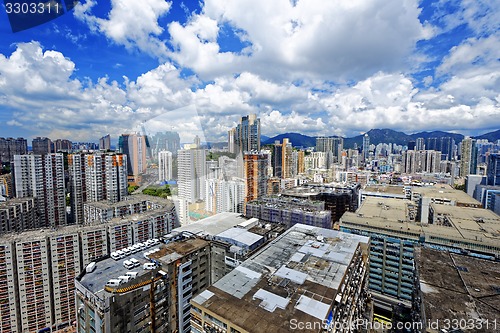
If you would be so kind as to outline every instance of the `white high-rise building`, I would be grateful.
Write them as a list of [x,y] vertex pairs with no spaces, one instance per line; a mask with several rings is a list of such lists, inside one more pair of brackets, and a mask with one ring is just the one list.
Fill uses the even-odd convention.
[[187,200],[189,203],[193,203],[199,200],[203,200],[205,196],[206,163],[206,150],[202,149],[191,149],[187,150],[178,150],[178,194],[179,198]]
[[13,163],[15,193],[17,198],[34,197],[37,202],[37,212],[39,217],[39,221],[37,227],[56,227],[66,225],[66,212],[64,166],[64,158],[63,154],[58,154],[34,155],[15,155]]
[[172,152],[168,151],[160,151],[158,154],[158,165],[159,177],[159,181],[164,181],[173,179],[172,174]]
[[93,202],[105,200],[112,202],[117,202],[123,200],[128,194],[127,171],[127,156],[120,154],[73,154],[68,156],[68,169],[70,177],[71,206],[73,222],[77,224],[84,224],[83,211],[83,204],[87,202]]
[[231,180],[227,181],[222,179],[206,179],[206,187],[205,206],[206,210],[214,213],[229,212],[243,213],[243,205],[245,197],[245,184],[244,180]]

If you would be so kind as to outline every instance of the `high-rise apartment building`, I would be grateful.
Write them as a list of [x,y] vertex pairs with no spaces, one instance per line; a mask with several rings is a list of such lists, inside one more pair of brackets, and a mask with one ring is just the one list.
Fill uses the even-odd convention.
[[260,139],[261,137],[260,120],[255,114],[251,114],[241,118],[241,122],[237,126],[235,132],[235,137],[234,141],[239,152],[260,151]]
[[191,149],[187,150],[178,150],[178,194],[179,198],[184,199],[193,204],[197,200],[203,200],[205,197],[206,162],[206,150],[202,149]]
[[146,154],[147,150],[146,143],[146,136],[137,134],[122,134],[119,139],[119,144],[120,152],[126,155],[127,161],[128,175],[132,177],[136,183],[139,179],[139,175],[145,172],[147,166],[146,161]]
[[121,154],[72,154],[68,155],[68,168],[70,179],[71,207],[73,223],[84,224],[83,208],[83,204],[87,202],[95,202],[105,200],[112,202],[117,202],[124,199],[128,194],[127,173],[127,159],[125,155]]
[[34,197],[37,204],[37,213],[39,217],[39,222],[37,227],[58,227],[66,224],[66,209],[64,167],[63,154],[55,153],[57,154],[35,155],[15,155],[14,160],[13,173],[16,198]]
[[53,148],[54,152],[70,152],[72,149],[72,142],[68,140],[64,139],[58,139],[53,142]]
[[228,151],[231,153],[237,153],[238,149],[237,150],[236,139],[236,128],[231,128],[228,132]]
[[487,184],[493,186],[500,186],[500,154],[498,153],[493,153],[495,154],[491,154],[488,156],[487,169]]
[[305,151],[303,150],[299,150],[298,152],[297,169],[297,173],[299,174],[303,174],[305,171]]
[[38,155],[44,155],[53,152],[53,147],[52,142],[49,138],[43,137],[36,137],[36,138],[32,140],[32,150],[33,154]]
[[111,149],[111,141],[110,134],[108,134],[100,138],[99,143],[99,149],[102,150],[107,151]]
[[363,140],[362,151],[363,161],[366,163],[369,159],[370,141],[369,135],[367,133],[363,136]]
[[158,152],[158,163],[159,181],[164,181],[173,179],[172,170],[173,157],[172,152],[168,151],[162,151]]
[[9,332],[16,333],[20,331],[17,328],[18,319],[17,306],[18,302],[16,292],[17,281],[15,279],[16,274],[13,263],[15,260],[15,252],[11,243],[5,242],[0,242],[0,316],[1,320],[0,327],[0,332]]
[[268,155],[259,153],[248,153],[244,155],[244,159],[245,187],[245,203],[250,201],[255,200],[265,195],[267,191],[267,179],[266,175],[267,161]]
[[[418,138],[417,137],[416,142],[415,150],[421,151],[426,149],[425,140],[424,138]],[[429,149],[431,148],[426,148]]]
[[340,159],[343,148],[343,137],[317,137],[316,140],[316,152],[320,152],[331,153],[326,155],[332,158],[326,163],[329,165],[340,162]]
[[440,171],[441,152],[437,151],[427,150],[408,150],[403,152],[402,156],[403,164],[403,169],[404,173],[410,174],[426,172],[429,173],[436,173]]
[[0,138],[0,163],[7,162],[12,162],[14,155],[22,155],[27,154],[27,140],[23,138]]
[[245,195],[245,182],[241,180],[207,179],[206,182],[206,188],[205,209],[210,212],[216,213],[227,212],[234,212],[243,213],[243,206]]
[[466,137],[462,140],[461,145],[460,170],[460,176],[465,177],[470,174],[476,174],[477,164],[477,153],[476,140],[469,137]]
[[82,273],[76,280],[76,300],[79,311],[78,332],[96,332],[97,327],[101,333],[144,332],[174,332],[185,333],[190,332],[190,301],[193,295],[206,288],[211,283],[210,256],[210,242],[197,238],[173,240],[167,244],[155,245],[146,252],[145,250],[129,255],[127,259],[132,258],[140,264],[138,268],[125,268],[121,260],[117,261],[110,258],[96,261],[94,271]]
[[11,232],[20,232],[22,231],[36,228],[38,224],[38,220],[36,214],[36,200],[32,197],[28,197],[26,198],[12,199],[5,202],[0,202],[0,235]]

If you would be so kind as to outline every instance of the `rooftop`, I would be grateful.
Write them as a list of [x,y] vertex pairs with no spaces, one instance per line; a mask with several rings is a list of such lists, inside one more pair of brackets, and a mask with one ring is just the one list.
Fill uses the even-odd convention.
[[445,199],[455,201],[462,204],[481,205],[481,203],[470,196],[466,193],[462,191],[455,189],[449,185],[445,184],[435,184],[434,186],[420,187],[412,187],[412,193],[418,193],[422,196],[425,197]]
[[405,196],[405,193],[404,186],[396,185],[368,185],[362,190],[364,193],[368,192],[381,193],[388,194]]
[[204,292],[193,298],[192,303],[201,305],[212,312],[230,321],[244,330],[259,332],[289,332],[291,319],[306,322],[320,322],[326,318],[348,266],[359,244],[367,244],[369,238],[326,229],[297,224],[267,245]]
[[492,323],[500,317],[500,271],[500,263],[426,248],[417,248],[416,255],[416,260],[418,267],[426,322],[439,322],[444,323],[444,318],[451,321],[455,319],[461,320],[478,319]]
[[180,240],[169,243],[166,245],[161,247],[159,251],[149,256],[151,258],[156,259],[165,264],[169,264],[180,258],[205,247],[210,244],[208,242],[202,239],[198,238],[187,238],[189,239]]
[[222,240],[227,239],[231,239],[239,243],[241,243],[247,246],[251,246],[256,243],[263,239],[263,237],[247,230],[242,228],[230,228],[216,235],[215,238],[222,239]]
[[226,230],[234,227],[242,223],[244,223],[249,220],[238,213],[234,213],[224,212],[203,219],[196,222],[185,225],[180,227],[173,230],[173,233],[178,232],[183,232],[185,231],[190,232],[196,235],[206,235],[213,236],[218,234]]
[[[95,270],[90,273],[86,273],[81,277],[80,282],[83,286],[101,299],[105,298],[106,293],[104,290],[105,285],[109,280],[118,278],[120,276],[124,275],[128,272],[138,272],[138,277],[145,275],[151,274],[152,270],[143,270],[143,264],[152,262],[144,257],[144,253],[152,250],[159,249],[162,245],[159,244],[152,247],[129,255],[119,260],[115,260],[111,258],[107,258],[96,262]],[[132,259],[130,258],[135,258],[140,262],[140,266],[132,269],[128,269],[123,266],[124,261]]]
[[167,206],[168,205],[173,204],[172,201],[158,197],[141,194],[131,195],[127,196],[121,201],[113,203],[105,200],[104,201],[92,202],[84,203],[88,206],[93,206],[102,209],[113,209],[126,206],[133,204],[138,204],[144,202],[151,202],[155,203],[159,205]]
[[428,241],[437,242],[436,237],[449,240],[451,244],[464,242],[482,247],[487,246],[497,248],[488,250],[500,254],[500,216],[489,210],[478,208],[452,206],[432,203],[431,206],[436,214],[446,215],[450,225],[446,226],[434,224],[424,224],[407,222],[408,208],[414,203],[408,200],[368,197],[364,201],[356,213],[346,212],[341,219],[341,225],[347,226],[354,225],[360,229],[401,237],[404,232],[404,237],[417,238],[423,233]]

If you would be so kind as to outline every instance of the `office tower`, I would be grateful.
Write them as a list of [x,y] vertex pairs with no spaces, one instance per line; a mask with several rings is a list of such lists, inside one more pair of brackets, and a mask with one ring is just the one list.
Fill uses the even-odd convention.
[[[296,330],[302,332],[317,332],[326,331],[328,327],[344,327],[361,320],[366,304],[367,256],[368,238],[356,235],[351,235],[336,231],[297,224],[285,232],[237,267],[191,300],[191,320],[192,332],[290,332]],[[336,329],[332,331],[352,331]]]
[[36,228],[38,224],[36,214],[36,203],[35,199],[31,197],[26,198],[12,199],[5,202],[0,202],[0,235],[5,233],[16,232],[20,232],[22,231]]
[[159,181],[173,180],[172,171],[172,162],[173,164],[172,152],[166,151],[160,151],[158,154],[158,163]]
[[284,179],[292,177],[292,144],[290,143],[288,138],[284,138],[282,144],[277,140],[273,146],[272,155],[272,160],[273,176]]
[[34,197],[37,203],[37,213],[39,217],[39,222],[37,227],[58,227],[66,224],[66,209],[64,169],[63,154],[55,153],[57,154],[35,155],[14,155],[14,162],[13,173],[16,198]]
[[72,154],[68,155],[68,171],[70,180],[71,208],[73,223],[80,224],[84,224],[83,209],[83,204],[87,202],[93,202],[105,200],[112,202],[118,202],[128,195],[127,172],[127,159],[125,155],[119,154]]
[[22,155],[27,154],[27,140],[23,138],[0,138],[0,163],[11,162],[13,159],[14,155]]
[[238,149],[236,143],[236,128],[231,128],[228,132],[228,151],[231,153],[237,153]]
[[245,182],[241,180],[207,179],[206,184],[205,210],[213,213],[230,212],[234,212],[243,213],[243,204],[245,196]]
[[111,149],[111,141],[110,134],[108,134],[100,138],[99,143],[99,149],[107,151]]
[[275,141],[274,145],[272,147],[271,161],[272,161],[273,176],[279,178],[283,178],[283,146],[279,141]]
[[179,198],[187,200],[189,203],[193,203],[199,200],[203,200],[205,196],[206,163],[206,150],[202,149],[191,149],[187,150],[178,150],[178,194]]
[[493,186],[500,186],[500,154],[498,153],[493,153],[495,154],[491,154],[488,156],[487,169],[487,184]]
[[455,144],[453,138],[449,137],[444,137],[440,138],[440,145],[437,150],[441,151],[443,157],[442,159],[450,161],[454,159],[454,155],[453,152]]
[[476,174],[477,164],[477,154],[476,141],[469,137],[465,137],[461,143],[461,147],[460,170],[460,176],[465,177],[469,174]]
[[147,251],[144,249],[137,253],[127,256],[127,260],[136,260],[138,268],[125,268],[121,259],[116,261],[110,258],[97,261],[92,271],[86,271],[76,279],[76,300],[79,311],[78,332],[95,332],[96,325],[101,333],[144,332],[176,332],[183,333],[190,332],[190,301],[193,295],[206,288],[211,282],[210,242],[198,238],[188,238],[166,244],[154,245]]
[[370,141],[369,135],[366,133],[363,137],[363,144],[362,149],[363,155],[363,161],[366,163],[369,159]]
[[259,198],[266,195],[267,183],[266,171],[267,163],[267,156],[269,155],[258,153],[248,153],[244,155],[245,187],[245,203]]
[[[424,150],[426,149],[425,140],[424,138],[417,138],[416,141],[416,145],[415,149],[418,150]],[[429,144],[427,149],[433,150],[437,148],[435,147],[437,146],[433,145],[433,148],[429,148],[431,147]]]
[[33,154],[38,155],[44,155],[53,152],[52,142],[49,138],[43,137],[38,137],[32,140],[32,150]]
[[238,151],[240,152],[259,151],[260,149],[260,140],[261,136],[260,123],[260,119],[255,114],[251,114],[241,118],[241,122],[237,125],[235,133],[235,140]]
[[146,161],[146,137],[142,135],[136,134],[123,134],[119,139],[120,152],[126,155],[127,159],[128,175],[133,177],[135,183],[139,181],[139,175],[145,172],[147,166]]

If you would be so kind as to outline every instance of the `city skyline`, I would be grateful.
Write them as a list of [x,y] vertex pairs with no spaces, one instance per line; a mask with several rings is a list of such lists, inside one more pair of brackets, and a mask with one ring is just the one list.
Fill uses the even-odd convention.
[[[127,0],[110,2],[81,1],[74,10],[51,22],[22,32],[11,33],[6,14],[0,25],[0,34],[5,42],[0,48],[0,92],[0,124],[3,136],[70,138],[75,141],[95,141],[107,134],[116,137],[162,115],[168,115],[165,130],[177,125],[187,132],[200,125],[208,141],[220,143],[243,115],[254,113],[261,118],[262,133],[268,136],[289,132],[300,132],[311,136],[338,135],[350,137],[375,128],[388,128],[409,133],[438,129],[470,135],[476,135],[500,128],[498,91],[500,73],[498,16],[500,12],[498,3],[483,1],[445,4],[438,1],[368,2],[323,4],[315,1],[243,2],[239,6],[211,1],[178,3],[153,0],[140,4]],[[195,107],[195,117],[172,112],[188,106]]]

